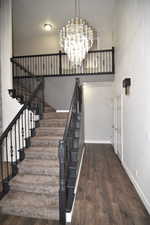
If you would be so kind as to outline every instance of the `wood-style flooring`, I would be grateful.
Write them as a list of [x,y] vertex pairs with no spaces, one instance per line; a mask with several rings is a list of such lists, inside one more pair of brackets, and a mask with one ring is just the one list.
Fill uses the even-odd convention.
[[74,211],[72,225],[150,225],[150,217],[145,209],[127,175],[121,165],[120,161],[116,156],[111,145],[88,144],[86,154],[85,152],[84,158],[79,185],[76,203],[75,204],[75,209]]
[[[111,145],[87,144],[87,149],[84,156],[78,190],[73,217],[71,225],[150,225],[150,217],[145,209],[128,177],[122,167],[120,162],[116,156]],[[46,220],[41,220],[19,217],[3,215],[0,215],[0,225],[58,225],[58,222],[54,222]]]

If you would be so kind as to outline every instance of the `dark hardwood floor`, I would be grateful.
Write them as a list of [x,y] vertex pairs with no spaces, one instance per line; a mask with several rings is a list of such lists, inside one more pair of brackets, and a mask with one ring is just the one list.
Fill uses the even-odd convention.
[[114,152],[111,145],[88,144],[86,153],[85,153],[79,184],[76,203],[75,204],[75,208],[73,216],[72,225],[150,225],[150,217],[145,209],[138,196],[134,188]]
[[[77,196],[73,217],[71,225],[150,225],[150,217],[145,209],[136,192],[128,177],[122,167],[118,159],[114,153],[112,149],[111,145],[89,144],[87,146],[87,150],[85,153],[82,167]],[[34,219],[4,215],[0,215],[0,225],[58,225],[58,222],[50,222],[52,221]]]
[[0,225],[58,225],[60,224],[56,221],[52,221],[37,219],[30,218],[20,217],[14,216],[0,215]]

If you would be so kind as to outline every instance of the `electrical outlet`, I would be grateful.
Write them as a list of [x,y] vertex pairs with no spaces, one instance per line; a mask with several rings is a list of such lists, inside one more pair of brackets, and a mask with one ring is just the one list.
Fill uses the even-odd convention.
[[136,178],[138,175],[138,170],[136,170],[135,172]]

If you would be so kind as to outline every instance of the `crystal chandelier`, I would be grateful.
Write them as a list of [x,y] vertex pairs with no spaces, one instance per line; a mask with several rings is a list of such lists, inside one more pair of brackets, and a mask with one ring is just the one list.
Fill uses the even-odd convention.
[[71,62],[72,66],[81,66],[82,64],[83,59],[85,59],[86,55],[93,44],[93,40],[94,32],[91,26],[88,25],[87,21],[80,18],[79,0],[75,0],[75,18],[72,19],[68,21],[68,24],[63,27],[62,28],[60,31],[60,45],[63,49],[65,53],[66,53],[68,57],[70,62]]

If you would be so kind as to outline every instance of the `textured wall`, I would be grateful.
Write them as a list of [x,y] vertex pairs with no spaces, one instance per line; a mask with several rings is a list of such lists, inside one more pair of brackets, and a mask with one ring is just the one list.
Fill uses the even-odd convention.
[[2,103],[1,90],[1,64],[0,67],[0,136],[2,132]]
[[[116,23],[116,45],[116,82],[115,80],[116,85],[117,95],[123,94],[123,164],[137,189],[147,208],[150,212],[150,145],[150,65],[150,37],[150,0],[135,0],[133,1],[129,0],[123,1],[119,0],[117,5],[118,9]],[[131,77],[131,86],[130,95],[126,96],[122,87],[122,80],[126,77]]]
[[14,117],[20,108],[20,106],[17,100],[11,98],[8,93],[8,89],[12,89],[12,69],[10,59],[12,56],[12,4],[11,0],[0,0],[1,5],[0,10],[0,52],[1,72],[1,85],[2,101],[2,105],[3,125],[3,131],[7,127]]
[[[55,78],[46,78],[45,81],[45,96],[46,102],[52,105],[55,109],[60,110],[68,110],[70,105],[71,99],[72,98],[75,81],[75,77],[59,77]],[[80,79],[81,84],[87,82],[100,82],[113,81],[114,77],[113,75],[93,75],[91,76],[81,76]]]

